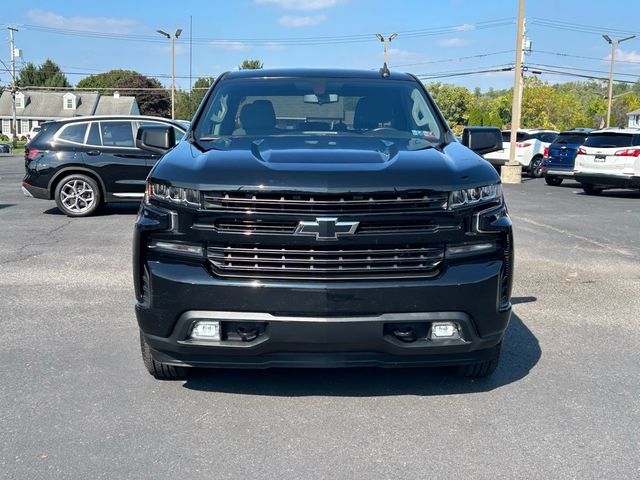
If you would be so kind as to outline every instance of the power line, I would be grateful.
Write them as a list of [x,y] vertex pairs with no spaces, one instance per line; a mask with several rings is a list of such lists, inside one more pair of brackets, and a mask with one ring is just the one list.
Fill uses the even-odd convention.
[[555,20],[551,20],[535,17],[534,17],[530,23],[531,24],[541,26],[547,28],[551,28],[582,33],[601,35],[603,30],[604,29],[612,34],[621,35],[634,35],[632,34],[640,35],[640,32],[636,31],[611,28],[599,26],[579,24]]
[[394,65],[393,64],[393,68],[422,65],[453,62],[486,57],[509,53],[513,53],[515,50],[504,50],[500,51],[480,54],[460,57],[428,61],[402,64]]
[[[529,63],[528,66],[539,67],[563,68],[579,71],[608,74],[608,71],[591,69],[587,69],[578,67],[566,66],[551,65],[545,64]],[[617,75],[632,77],[637,77],[640,75],[636,74],[626,73],[622,73],[618,72]]]
[[[580,55],[570,54],[559,52],[543,51],[539,50],[535,50],[531,53],[537,54],[536,53],[542,54],[553,55],[561,57],[565,57],[581,59],[603,61],[607,61],[607,59],[599,57],[595,57]],[[620,60],[616,59],[616,63],[636,64],[640,66],[640,61]]]
[[[275,44],[294,46],[322,45],[371,42],[374,37],[374,33],[363,34],[330,36],[302,37],[238,38],[217,38],[193,37],[192,41],[193,45],[232,46],[236,43],[249,46],[268,46]],[[24,24],[21,28],[36,32],[73,36],[153,43],[160,43],[163,41],[150,35],[104,32],[98,31],[73,29]],[[398,31],[402,38],[415,38],[459,33],[468,30],[459,24],[441,27],[435,27],[424,29]],[[504,18],[474,24],[472,30],[481,30],[501,27],[514,24],[513,18]],[[176,43],[188,44],[189,40],[184,39]]]

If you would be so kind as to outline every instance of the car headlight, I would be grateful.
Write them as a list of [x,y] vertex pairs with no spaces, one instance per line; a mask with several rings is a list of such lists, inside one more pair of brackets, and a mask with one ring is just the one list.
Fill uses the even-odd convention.
[[169,184],[151,181],[147,181],[147,189],[145,197],[145,201],[148,203],[149,199],[153,199],[178,205],[181,205],[199,208],[201,206],[200,191],[194,189],[171,186]]
[[449,208],[454,209],[484,203],[486,203],[502,199],[503,192],[500,184],[494,184],[485,186],[454,191],[450,192],[449,204]]

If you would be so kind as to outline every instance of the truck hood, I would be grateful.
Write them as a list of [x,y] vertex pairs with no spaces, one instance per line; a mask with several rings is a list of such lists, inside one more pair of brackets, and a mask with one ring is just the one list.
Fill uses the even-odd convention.
[[272,137],[227,145],[222,149],[202,150],[187,141],[181,142],[158,162],[150,174],[150,178],[170,181],[173,185],[204,190],[272,190],[334,192],[355,192],[426,189],[445,191],[497,183],[500,177],[490,164],[458,142],[453,142],[440,149],[429,147],[427,142],[419,139],[388,140],[369,137],[363,138],[318,136],[319,137]]

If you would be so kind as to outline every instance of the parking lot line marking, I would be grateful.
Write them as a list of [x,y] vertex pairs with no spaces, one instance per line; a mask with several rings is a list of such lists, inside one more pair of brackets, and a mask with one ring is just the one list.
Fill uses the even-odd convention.
[[603,243],[591,239],[550,225],[546,224],[524,217],[517,217],[517,219],[536,226],[540,227],[583,241],[587,242],[593,245],[619,254],[628,257],[636,258],[636,255],[628,251]]

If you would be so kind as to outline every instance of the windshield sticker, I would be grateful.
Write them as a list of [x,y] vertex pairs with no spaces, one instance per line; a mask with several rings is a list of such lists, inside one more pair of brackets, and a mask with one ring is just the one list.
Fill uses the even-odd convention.
[[428,130],[412,130],[412,135],[416,137],[425,138],[436,138],[437,136],[436,134]]

